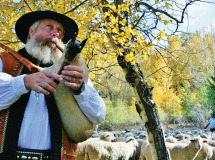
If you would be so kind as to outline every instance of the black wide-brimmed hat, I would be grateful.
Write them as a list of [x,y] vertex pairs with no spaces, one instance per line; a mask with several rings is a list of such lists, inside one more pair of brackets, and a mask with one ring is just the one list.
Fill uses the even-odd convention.
[[215,115],[215,111],[214,110],[211,114],[211,115]]
[[16,34],[19,39],[24,43],[26,43],[30,26],[35,22],[39,20],[46,19],[52,19],[57,21],[61,23],[64,29],[64,33],[63,42],[65,43],[72,38],[74,38],[74,34],[75,35],[77,36],[78,32],[78,27],[74,20],[62,14],[53,11],[49,11],[48,10],[44,11],[37,11],[28,13],[19,18],[16,23],[15,28]]

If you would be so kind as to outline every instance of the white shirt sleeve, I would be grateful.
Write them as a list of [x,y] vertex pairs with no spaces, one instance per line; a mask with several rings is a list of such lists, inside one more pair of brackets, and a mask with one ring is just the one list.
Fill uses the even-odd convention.
[[97,91],[92,87],[92,83],[89,78],[87,85],[85,82],[85,87],[84,91],[80,94],[78,95],[74,95],[75,99],[76,99],[79,106],[81,110],[85,115],[93,124],[98,124],[105,120],[106,111],[105,104],[103,100],[99,95]]
[[12,104],[19,99],[21,95],[26,93],[29,91],[25,88],[24,81],[24,75],[19,76],[15,77],[12,77],[11,75],[2,72],[3,68],[3,66],[1,58],[0,59],[0,110],[2,110],[10,107],[11,103]]

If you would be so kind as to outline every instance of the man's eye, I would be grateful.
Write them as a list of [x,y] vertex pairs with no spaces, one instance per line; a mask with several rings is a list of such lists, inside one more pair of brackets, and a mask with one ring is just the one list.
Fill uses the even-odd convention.
[[52,29],[53,28],[52,25],[46,25],[46,28]]
[[64,31],[62,29],[58,29],[59,33],[60,32]]

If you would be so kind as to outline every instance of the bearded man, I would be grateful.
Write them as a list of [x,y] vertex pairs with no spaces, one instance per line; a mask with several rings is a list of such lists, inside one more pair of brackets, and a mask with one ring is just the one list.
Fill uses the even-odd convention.
[[[4,52],[0,56],[0,116],[1,120],[0,131],[0,160],[30,159],[53,159],[51,160],[75,159],[75,151],[77,148],[77,144],[73,143],[64,132],[59,114],[54,98],[47,98],[47,96],[57,91],[57,85],[56,81],[60,81],[65,80],[64,85],[71,88],[71,92],[73,93],[78,105],[85,116],[94,124],[99,124],[104,120],[106,112],[104,102],[92,86],[90,79],[86,84],[83,78],[84,76],[83,69],[77,66],[69,65],[64,67],[61,75],[48,71],[44,71],[32,73],[18,61],[15,61],[9,54]],[[16,23],[15,28],[17,36],[26,46],[18,51],[18,53],[36,65],[43,67],[48,67],[60,59],[59,58],[63,55],[56,45],[65,48],[65,43],[78,34],[78,26],[73,20],[66,16],[52,11],[37,11],[23,15]]]

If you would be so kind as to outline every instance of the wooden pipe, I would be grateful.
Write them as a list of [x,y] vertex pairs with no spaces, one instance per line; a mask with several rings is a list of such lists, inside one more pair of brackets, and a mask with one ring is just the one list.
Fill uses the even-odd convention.
[[58,49],[63,53],[64,51],[63,47],[62,49],[58,44],[55,44]]
[[[0,43],[0,47],[5,50],[5,51],[9,53],[15,58],[19,61],[26,67],[29,68],[27,69],[33,73],[37,72],[39,71],[39,67],[36,65],[32,63],[28,60],[22,56],[17,52],[13,50],[9,47],[2,43]],[[56,43],[56,47],[63,53],[64,52],[63,48],[62,48],[58,45]],[[62,70],[62,68],[66,65],[67,65],[69,64],[64,62],[62,65],[61,70],[59,70],[58,74],[60,74]]]

